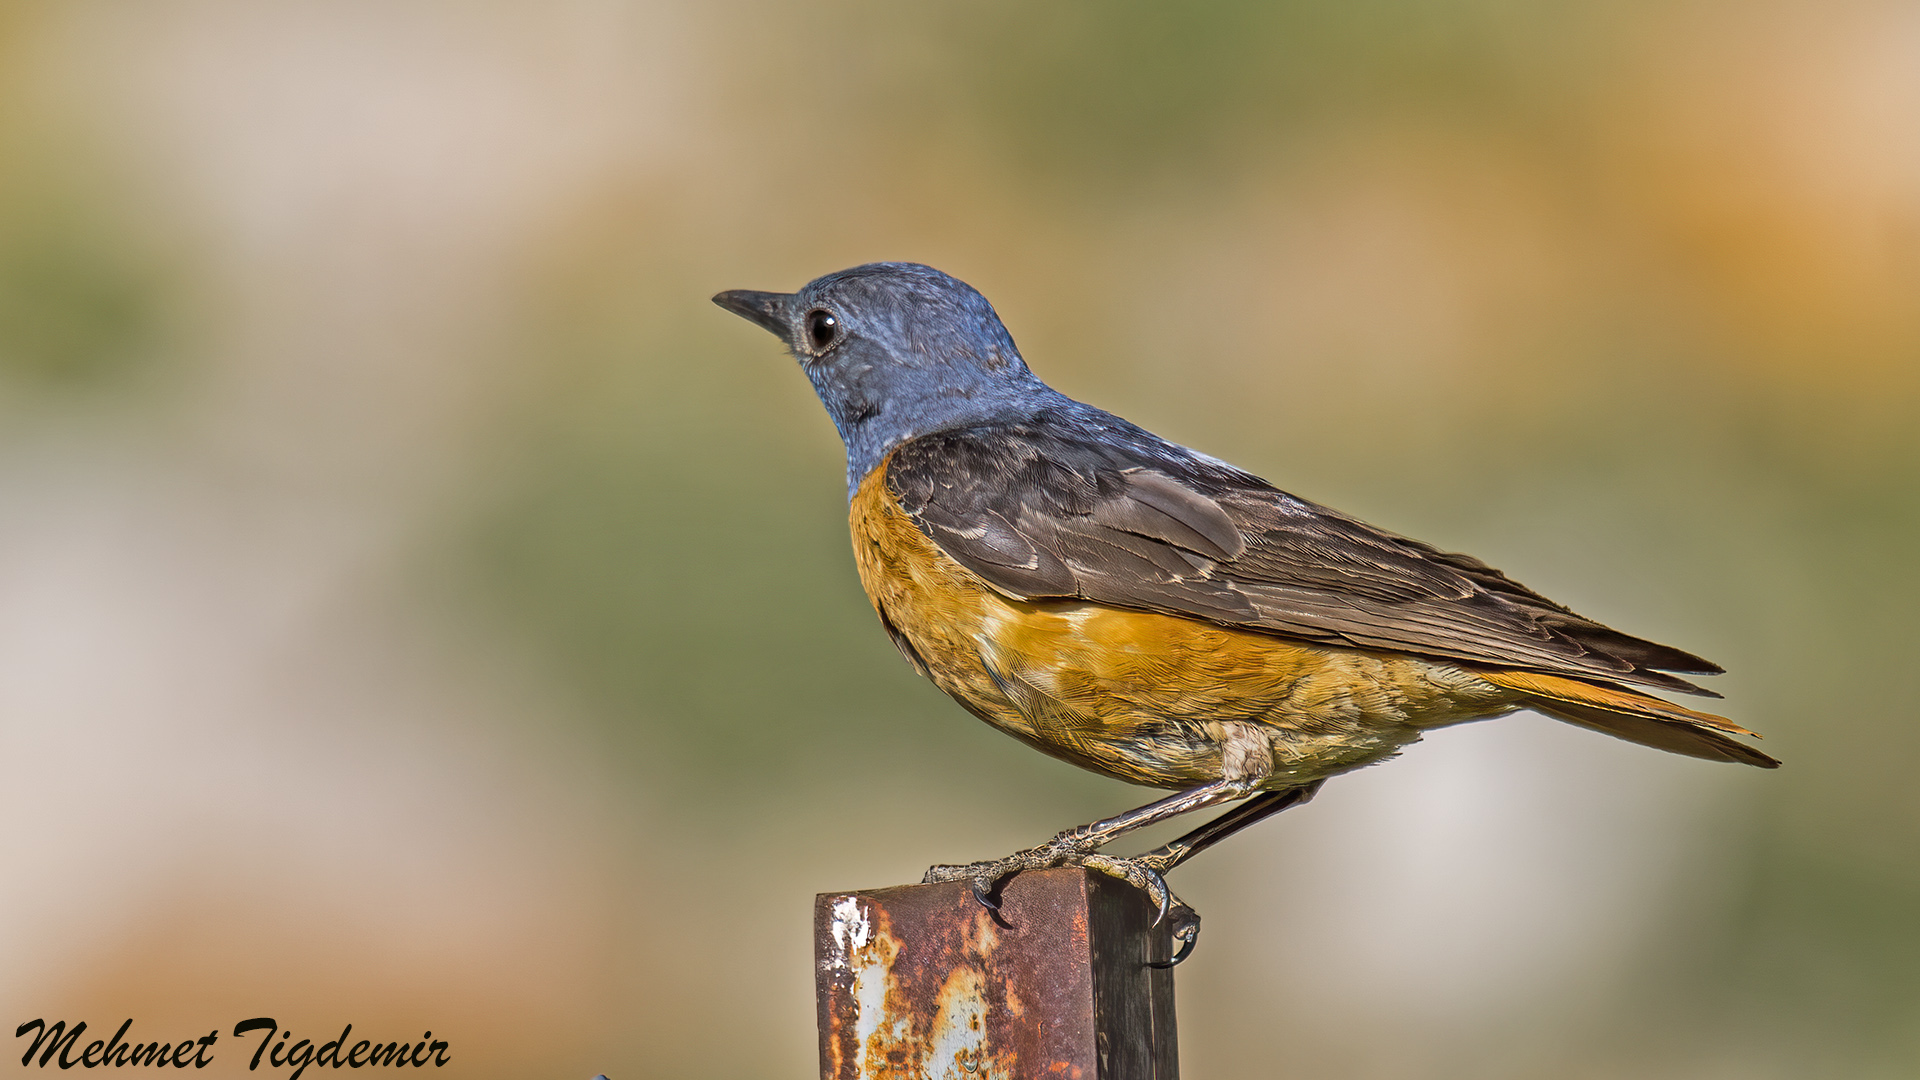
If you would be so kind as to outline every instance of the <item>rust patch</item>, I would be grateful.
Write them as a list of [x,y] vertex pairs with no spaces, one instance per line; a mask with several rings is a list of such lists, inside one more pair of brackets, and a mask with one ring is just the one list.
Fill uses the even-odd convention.
[[[816,903],[816,951],[822,1080],[1022,1080],[1042,1076],[1072,1080],[1173,1079],[1171,973],[1145,968],[1143,959],[1168,954],[1166,928],[1151,928],[1152,906],[1132,887],[1077,869],[1023,873],[1005,885],[1002,911],[1012,928],[999,927],[961,882],[819,896]],[[1140,1024],[1140,1019],[1158,1015],[1165,1024]]]

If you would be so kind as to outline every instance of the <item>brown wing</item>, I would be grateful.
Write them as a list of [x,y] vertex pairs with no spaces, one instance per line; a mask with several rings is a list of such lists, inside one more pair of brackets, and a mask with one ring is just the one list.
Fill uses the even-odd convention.
[[998,589],[1018,598],[1069,597],[1193,617],[1326,643],[1711,694],[1666,672],[1717,673],[1720,668],[1692,654],[1619,633],[1549,601],[1473,558],[1442,552],[1290,495],[1231,467],[1165,442],[1119,419],[1091,410],[921,437],[895,450],[886,465],[888,487],[924,532],[945,551]]

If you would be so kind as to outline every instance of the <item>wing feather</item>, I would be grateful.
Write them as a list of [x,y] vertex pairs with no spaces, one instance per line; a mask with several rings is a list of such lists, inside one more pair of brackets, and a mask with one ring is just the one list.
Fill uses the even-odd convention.
[[1287,494],[1250,475],[1162,440],[1122,420],[1090,410],[922,436],[896,449],[886,463],[888,487],[917,525],[940,547],[995,588],[1018,599],[1071,598],[1200,618],[1306,640],[1709,694],[1669,672],[1716,673],[1720,668],[1690,653],[1613,631],[1539,595],[1475,558],[1440,551]]

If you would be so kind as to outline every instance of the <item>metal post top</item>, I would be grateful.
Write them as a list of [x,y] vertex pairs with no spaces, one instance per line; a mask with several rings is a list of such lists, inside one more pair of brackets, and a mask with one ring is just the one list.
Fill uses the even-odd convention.
[[815,931],[822,1078],[829,1080],[940,1078],[984,1080],[1048,1077],[1075,1080],[1171,1080],[1177,1075],[1171,972],[1148,967],[1149,961],[1166,959],[1173,945],[1166,926],[1153,926],[1155,911],[1144,895],[1129,885],[1079,868],[1020,873],[1003,886],[999,917],[978,903],[967,884],[959,882],[823,894],[816,898]]

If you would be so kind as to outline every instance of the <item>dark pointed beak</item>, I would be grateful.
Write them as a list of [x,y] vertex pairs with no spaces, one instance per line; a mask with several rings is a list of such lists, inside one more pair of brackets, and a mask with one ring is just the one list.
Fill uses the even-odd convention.
[[790,311],[793,295],[746,290],[730,290],[718,294],[712,298],[715,304],[758,325],[784,340],[789,337]]

